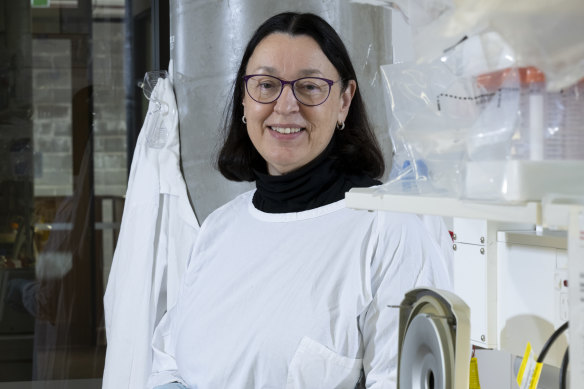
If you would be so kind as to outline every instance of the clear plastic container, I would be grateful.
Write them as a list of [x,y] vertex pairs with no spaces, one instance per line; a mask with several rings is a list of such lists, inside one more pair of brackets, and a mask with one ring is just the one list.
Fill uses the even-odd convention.
[[[497,109],[489,113],[492,117],[488,125],[483,128],[480,136],[484,138],[493,137],[489,134],[500,133],[503,129],[507,131],[512,127],[510,143],[506,153],[507,159],[539,161],[544,160],[584,160],[584,81],[559,92],[547,92],[545,75],[535,67],[523,67],[525,68],[508,69],[478,76],[477,81],[478,94],[489,97],[481,101],[484,109],[488,109],[487,105],[495,105]],[[516,112],[504,109],[503,104],[516,106]],[[488,153],[491,156],[499,156],[501,151]]]
[[[483,115],[487,117],[483,126],[476,135],[487,139],[503,131],[508,132],[508,143],[499,145],[494,143],[489,144],[488,148],[497,148],[496,152],[492,150],[487,154],[490,158],[477,158],[481,159],[501,159],[502,152],[505,159],[532,160],[542,160],[544,156],[544,131],[546,120],[546,106],[545,77],[538,69],[531,67],[526,68],[513,68],[486,74],[478,76],[476,82],[479,95],[487,96],[479,102],[483,105]],[[471,153],[470,158],[475,160],[475,156]]]
[[520,127],[520,131],[524,136],[526,148],[523,153],[523,159],[538,161],[544,159],[544,129],[546,125],[546,108],[545,75],[536,68],[520,68],[520,86],[522,93],[522,108],[524,109],[523,122]]
[[584,160],[584,80],[571,87],[561,91],[547,94],[547,127],[544,134],[545,150],[545,159],[552,160]]
[[534,67],[507,69],[476,77],[477,96],[485,96],[477,102],[481,105],[481,114],[469,135],[467,159],[464,176],[464,198],[513,202],[539,200],[551,191],[566,194],[580,194],[584,192],[584,94],[584,81],[559,92],[547,92],[545,75]]

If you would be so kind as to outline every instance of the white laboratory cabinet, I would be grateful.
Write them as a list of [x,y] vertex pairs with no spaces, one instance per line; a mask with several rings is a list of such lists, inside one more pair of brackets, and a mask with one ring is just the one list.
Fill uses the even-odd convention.
[[454,292],[466,302],[471,308],[471,340],[472,344],[487,348],[493,348],[497,347],[496,318],[496,272],[497,268],[496,233],[493,225],[485,220],[460,218],[454,217],[453,222],[453,248],[454,252],[453,277]]
[[[498,270],[497,283],[497,326],[498,340],[497,348],[505,350],[517,355],[522,355],[526,342],[530,341],[535,350],[540,350],[551,333],[569,319],[569,315],[567,235],[565,231],[545,231],[540,232],[532,231],[519,232],[515,231],[498,231],[497,236]],[[562,335],[556,342],[547,355],[546,364],[559,367],[565,350],[568,344],[566,335]]]
[[[516,355],[523,355],[527,341],[531,342],[534,350],[540,350],[551,333],[569,318],[568,294],[568,270],[567,235],[565,231],[535,231],[535,226],[527,224],[494,222],[484,219],[471,219],[454,217],[453,222],[454,276],[454,292],[471,307],[471,341],[474,346],[508,351]],[[564,334],[547,356],[546,363],[559,367],[567,342]]]

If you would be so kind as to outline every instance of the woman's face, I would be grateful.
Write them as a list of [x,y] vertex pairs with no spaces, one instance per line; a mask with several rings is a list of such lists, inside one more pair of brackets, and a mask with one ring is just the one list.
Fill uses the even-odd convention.
[[[272,103],[262,104],[254,101],[246,91],[243,102],[248,134],[254,146],[267,163],[268,174],[279,175],[285,174],[305,165],[319,155],[330,142],[337,122],[344,122],[356,87],[355,81],[351,80],[345,91],[341,92],[342,82],[337,82],[332,85],[330,94],[323,104],[315,106],[305,106],[295,98],[289,84],[285,85],[279,98]],[[339,75],[335,68],[322,51],[316,41],[305,35],[293,36],[282,33],[274,33],[264,38],[256,47],[247,65],[246,74],[266,74],[290,81],[309,76],[319,77],[335,81],[339,81]]]

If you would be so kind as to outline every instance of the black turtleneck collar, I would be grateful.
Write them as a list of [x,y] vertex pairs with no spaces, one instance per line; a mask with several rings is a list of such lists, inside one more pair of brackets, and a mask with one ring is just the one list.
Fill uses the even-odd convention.
[[337,170],[335,161],[331,156],[331,152],[334,146],[334,136],[333,139],[324,151],[312,161],[300,168],[284,175],[274,176],[254,170],[256,177],[256,191],[252,201],[256,209],[268,213],[279,213],[298,212],[312,209],[332,203],[344,198],[347,191],[354,187],[368,187],[382,183],[367,176],[359,176],[347,175]]

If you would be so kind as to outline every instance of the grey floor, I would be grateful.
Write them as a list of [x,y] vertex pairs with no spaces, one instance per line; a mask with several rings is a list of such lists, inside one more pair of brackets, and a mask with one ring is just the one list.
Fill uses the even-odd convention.
[[102,384],[102,379],[79,379],[77,380],[62,380],[40,381],[14,382],[0,383],[0,389],[100,389]]

